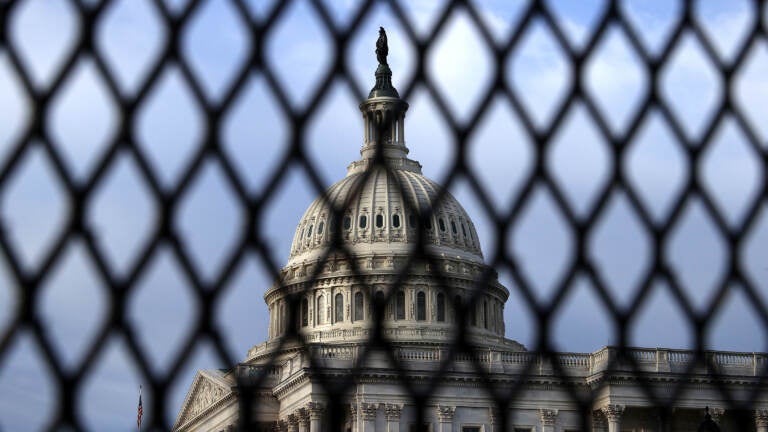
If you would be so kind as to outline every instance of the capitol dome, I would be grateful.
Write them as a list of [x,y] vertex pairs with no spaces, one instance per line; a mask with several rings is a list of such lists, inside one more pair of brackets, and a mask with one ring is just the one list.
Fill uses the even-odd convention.
[[376,73],[376,82],[367,99],[359,105],[365,126],[360,158],[348,166],[347,175],[310,204],[296,228],[288,261],[281,271],[280,278],[265,294],[270,314],[269,338],[274,341],[296,331],[307,343],[366,339],[375,325],[376,313],[383,314],[384,333],[395,341],[422,340],[446,341],[454,336],[457,324],[463,323],[483,344],[504,341],[503,309],[510,292],[497,281],[496,273],[485,264],[474,224],[459,202],[440,185],[424,176],[419,163],[408,158],[409,151],[405,143],[405,116],[408,106],[391,84],[391,71],[386,63],[380,63]]

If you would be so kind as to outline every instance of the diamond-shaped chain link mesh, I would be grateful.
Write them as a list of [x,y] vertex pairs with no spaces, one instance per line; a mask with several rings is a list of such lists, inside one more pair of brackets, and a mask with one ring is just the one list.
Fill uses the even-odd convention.
[[[308,127],[336,82],[345,83],[361,102],[366,96],[349,67],[350,44],[379,2],[361,1],[345,26],[336,23],[326,3],[319,0],[305,2],[331,45],[328,66],[300,109],[293,104],[290,91],[265,50],[293,2],[276,2],[256,17],[245,0],[222,0],[234,11],[247,44],[246,57],[223,87],[220,98],[211,98],[192,66],[191,54],[182,42],[195,14],[206,2],[192,0],[175,9],[160,0],[150,3],[163,34],[161,47],[130,95],[123,91],[118,73],[107,59],[97,31],[114,1],[65,1],[77,19],[75,36],[47,85],[41,85],[25,60],[24,48],[14,33],[24,1],[0,1],[0,51],[30,106],[24,129],[13,138],[0,165],[0,195],[5,195],[32,152],[46,161],[50,177],[65,198],[61,211],[61,229],[48,232],[43,256],[31,267],[14,241],[13,228],[0,220],[0,253],[7,266],[17,304],[0,338],[0,368],[23,331],[30,334],[53,378],[46,392],[58,395],[58,407],[45,423],[50,431],[62,427],[85,429],[81,407],[84,378],[99,365],[104,347],[114,334],[123,336],[130,359],[154,395],[145,423],[162,430],[171,428],[164,415],[172,385],[200,341],[208,341],[217,355],[229,365],[238,364],[225,347],[223,330],[215,318],[225,288],[250,255],[256,255],[277,281],[281,266],[259,229],[290,168],[299,168],[320,196],[325,187],[307,144]],[[705,362],[704,336],[725,295],[737,285],[751,302],[765,331],[768,327],[768,313],[755,281],[744,272],[744,247],[758,224],[768,193],[763,182],[745,205],[744,217],[735,225],[702,181],[702,161],[712,146],[720,123],[730,118],[741,133],[763,180],[768,174],[768,147],[736,99],[733,83],[756,49],[766,42],[765,1],[751,2],[751,23],[733,56],[725,61],[718,53],[717,43],[696,18],[695,2],[683,2],[663,44],[652,53],[644,42],[646,29],[636,27],[619,2],[606,2],[589,27],[584,45],[576,48],[569,40],[564,23],[546,2],[533,1],[523,6],[518,19],[503,38],[497,38],[474,2],[452,1],[439,4],[429,31],[421,34],[401,1],[384,3],[416,55],[414,73],[398,86],[405,101],[419,90],[433,103],[442,126],[455,141],[453,164],[442,183],[447,187],[464,180],[493,225],[498,247],[486,253],[489,267],[508,270],[520,297],[535,314],[538,339],[534,348],[541,355],[555,354],[548,329],[578,276],[588,279],[616,326],[619,357],[632,364],[633,356],[623,356],[639,308],[657,281],[666,283],[695,333],[695,352]],[[75,242],[94,264],[94,273],[105,299],[106,318],[76,368],[68,368],[41,321],[41,287]],[[158,373],[140,342],[127,309],[138,284],[161,250],[173,256],[198,308],[197,318],[166,373]],[[98,242],[99,232],[87,219],[97,193],[123,157],[132,161],[157,213],[147,240],[125,271],[116,271]],[[261,76],[288,130],[280,160],[255,192],[243,182],[237,164],[238,155],[225,150],[221,137],[225,119],[253,74]],[[88,62],[117,110],[109,141],[86,176],[75,174],[67,161],[67,147],[51,132],[52,106],[82,62]],[[138,116],[168,67],[177,71],[188,97],[200,110],[200,141],[172,187],[168,187],[151,153],[139,143]],[[245,214],[232,249],[215,278],[203,275],[187,247],[184,233],[174,222],[184,199],[209,162],[215,162],[235,207]],[[529,168],[516,197],[508,208],[499,209],[468,160],[470,142],[498,97],[508,102],[534,146]],[[507,233],[521,223],[528,205],[542,187],[551,195],[555,208],[572,234],[574,246],[549,302],[538,303],[534,286],[507,244]],[[590,239],[616,192],[624,193],[630,211],[648,237],[650,258],[628,307],[619,307],[590,250]],[[458,117],[425,60],[454,15],[463,13],[491,56],[490,73],[476,105],[470,107],[467,116]],[[713,300],[700,312],[694,307],[673,267],[665,260],[663,251],[692,201],[697,201],[724,242],[723,265]],[[607,178],[587,212],[576,212],[567,188],[548,163],[555,140],[575,104],[583,107],[599,138],[608,144]],[[630,148],[650,115],[655,114],[679,146],[688,173],[665,218],[656,218],[633,182],[627,161]],[[550,122],[542,127],[526,102],[525,83],[515,85],[507,78],[510,65],[535,25],[544,27],[565,59],[569,78]],[[636,105],[619,132],[586,83],[586,66],[611,31],[618,31],[647,79]],[[698,137],[693,138],[662,89],[662,75],[682,43],[692,39],[721,82],[716,105]],[[478,361],[476,371],[484,377],[498,408],[519,396],[521,389],[514,385],[499,391]],[[415,387],[402,371],[403,387],[417,406],[424,406],[435,384]],[[575,404],[588,414],[595,395],[567,387]],[[241,388],[242,425],[252,421],[250,383]],[[352,380],[322,382],[329,394],[344,393]],[[761,385],[748,389],[756,398],[764,387],[766,373],[759,372]],[[471,352],[471,347],[461,338],[454,346],[457,352]],[[340,419],[342,407],[330,404],[330,419]],[[389,343],[379,334],[372,343],[387,349]],[[567,374],[554,361],[555,374]],[[448,369],[445,361],[435,376]],[[723,399],[732,400],[723,388]]]

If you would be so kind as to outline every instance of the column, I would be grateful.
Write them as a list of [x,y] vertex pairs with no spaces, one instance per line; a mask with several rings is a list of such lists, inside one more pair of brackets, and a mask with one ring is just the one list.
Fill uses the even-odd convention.
[[378,409],[378,405],[373,403],[369,403],[361,402],[359,406],[359,412],[362,418],[363,426],[363,430],[358,432],[375,432],[375,422],[377,415]]
[[324,407],[321,403],[317,402],[309,402],[307,406],[307,410],[309,411],[310,423],[310,432],[321,432],[322,426],[322,419],[324,411]]
[[297,410],[297,415],[299,420],[299,424],[298,431],[301,432],[309,432],[310,428],[310,414],[308,408],[301,408]]
[[555,432],[555,428],[558,412],[558,410],[554,409],[539,409],[540,418],[541,422],[541,432]]
[[607,419],[608,423],[608,432],[620,432],[621,421],[621,417],[625,409],[624,405],[610,404],[601,409],[603,413]]
[[442,406],[438,405],[437,410],[437,417],[439,424],[439,428],[438,432],[452,432],[453,420],[455,412],[456,407]]
[[287,427],[288,432],[298,432],[299,424],[299,418],[297,414],[293,413],[288,415],[286,419],[287,421],[288,429]]
[[756,427],[756,432],[768,432],[768,409],[759,409],[755,411]]
[[607,428],[606,423],[606,419],[601,410],[597,410],[592,412],[592,421],[591,428],[592,426],[591,432],[605,432]]
[[499,432],[505,430],[504,425],[500,424],[501,418],[497,409],[493,408],[489,408],[489,414],[490,432]]
[[402,410],[403,405],[399,404],[385,404],[385,413],[387,424],[387,432],[400,432],[400,421]]
[[350,421],[351,429],[352,432],[358,432],[358,413],[357,404],[353,403],[349,405],[349,417]]

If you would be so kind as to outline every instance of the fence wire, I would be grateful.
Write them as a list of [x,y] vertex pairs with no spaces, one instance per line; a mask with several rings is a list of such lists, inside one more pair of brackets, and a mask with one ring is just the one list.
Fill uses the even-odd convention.
[[[306,2],[332,46],[326,68],[302,107],[292,105],[290,92],[265,50],[293,2],[274,2],[260,15],[252,14],[246,0],[227,0],[243,25],[243,36],[251,41],[246,57],[216,101],[211,99],[191,64],[190,53],[183,48],[184,34],[203,1],[191,0],[174,9],[161,0],[152,1],[152,9],[165,31],[160,51],[131,96],[122,91],[117,72],[107,59],[97,31],[114,1],[68,0],[78,20],[76,36],[68,53],[47,85],[39,85],[13,32],[23,0],[0,1],[0,48],[32,109],[21,133],[14,138],[0,167],[0,195],[6,195],[24,160],[32,151],[41,152],[68,204],[61,229],[52,233],[38,266],[27,266],[9,227],[0,222],[0,253],[8,268],[17,305],[0,337],[0,368],[7,359],[14,341],[28,331],[50,372],[58,404],[45,429],[87,429],[79,406],[85,377],[99,365],[101,351],[115,333],[124,338],[131,360],[154,397],[146,408],[146,427],[170,430],[165,415],[172,386],[200,341],[208,341],[224,364],[238,365],[225,345],[226,336],[216,320],[217,307],[226,287],[249,255],[256,255],[277,281],[281,266],[259,229],[290,167],[299,167],[319,195],[326,189],[307,144],[309,126],[336,82],[344,82],[362,102],[367,95],[353,75],[349,57],[351,43],[378,2],[360,1],[346,24],[336,23],[326,2],[315,0]],[[718,55],[717,43],[697,19],[696,2],[681,2],[675,22],[658,50],[650,51],[644,41],[645,29],[636,27],[619,1],[601,6],[582,46],[571,44],[564,23],[547,2],[531,1],[522,7],[519,17],[502,38],[496,38],[477,5],[468,1],[446,1],[436,8],[429,32],[419,32],[403,1],[386,1],[387,11],[401,28],[416,57],[414,73],[397,86],[404,101],[422,88],[455,143],[453,164],[441,183],[447,187],[464,180],[493,225],[498,244],[485,258],[491,268],[507,269],[527,307],[535,313],[538,339],[532,349],[545,357],[556,354],[548,330],[579,275],[587,277],[615,325],[619,359],[633,365],[640,385],[649,387],[639,366],[627,352],[628,336],[640,308],[656,281],[666,283],[695,333],[695,354],[706,363],[705,335],[728,292],[738,286],[753,305],[764,331],[768,328],[768,313],[756,282],[744,271],[744,247],[754,232],[768,194],[765,182],[750,199],[740,223],[733,224],[701,178],[702,162],[722,121],[731,118],[744,137],[763,179],[768,173],[768,147],[735,97],[734,82],[755,49],[766,43],[765,1],[750,2],[752,20],[734,54],[727,60]],[[106,299],[106,317],[78,366],[68,368],[41,319],[41,288],[73,242],[81,244],[93,264]],[[165,374],[157,372],[130,319],[127,305],[160,249],[167,249],[178,263],[198,307],[198,318]],[[173,187],[165,185],[156,163],[137,139],[137,117],[166,68],[176,67],[195,104],[202,108],[203,139]],[[99,234],[87,218],[96,192],[115,168],[120,155],[130,155],[156,207],[157,216],[148,239],[126,272],[116,272],[98,242]],[[119,114],[113,135],[87,176],[76,176],[67,162],[64,146],[50,130],[52,104],[80,63],[89,58]],[[262,77],[287,125],[283,159],[255,193],[243,182],[231,152],[225,151],[222,137],[223,122],[254,72]],[[180,203],[210,160],[218,163],[231,196],[246,215],[221,272],[212,278],[204,276],[185,245],[185,234],[175,225]],[[498,209],[474,168],[467,163],[471,140],[497,97],[508,102],[534,146],[529,172],[510,208]],[[549,302],[538,302],[534,284],[521,269],[520,259],[508,251],[506,234],[519,223],[537,188],[546,188],[573,237],[575,253],[571,256]],[[592,254],[590,239],[615,192],[624,193],[632,213],[650,238],[649,262],[628,307],[620,307]],[[457,116],[425,60],[453,16],[463,12],[492,57],[491,72],[478,103],[463,117]],[[573,105],[581,105],[606,144],[612,169],[587,213],[575,212],[568,192],[546,161]],[[667,217],[656,219],[628,174],[627,153],[650,113],[658,114],[683,153],[688,173]],[[698,200],[724,242],[724,264],[713,300],[698,312],[663,250],[693,200]],[[618,131],[585,83],[586,65],[611,29],[621,32],[648,79],[625,127]],[[521,44],[537,21],[548,30],[567,61],[570,78],[550,123],[540,126],[525,101],[525,83],[514,84],[507,79],[511,59],[518,55]],[[696,41],[722,84],[717,102],[700,136],[693,138],[662,90],[662,73],[687,36]],[[509,402],[521,397],[522,384],[498,389],[479,363],[474,368],[483,379],[505,426]],[[240,381],[240,428],[247,431],[254,424],[253,399],[265,374]],[[403,388],[415,406],[424,408],[440,376],[448,367],[445,361],[426,387],[409,384],[406,370],[399,371]],[[563,386],[584,414],[583,429],[587,431],[594,394]],[[344,394],[354,382],[355,372],[345,379],[317,377],[329,395]],[[331,396],[327,413],[330,430],[340,430],[345,407]],[[647,388],[646,395],[663,412],[683,390],[680,385],[664,400]],[[737,402],[722,384],[722,398],[736,411],[753,409],[752,404]],[[767,373],[759,371],[759,384],[747,388],[753,402],[764,390]],[[374,333],[369,346],[392,351],[392,344],[380,333]],[[464,337],[456,337],[453,356],[474,351]],[[322,260],[332,253],[349,254],[339,236]],[[410,262],[433,259],[419,247]],[[297,315],[299,297],[292,298],[290,314]],[[293,326],[286,340],[302,341]],[[555,373],[564,378],[568,374],[553,362]],[[416,424],[423,424],[423,409],[418,409]],[[494,275],[488,273],[476,283],[481,286]],[[450,277],[435,266],[437,279]],[[354,268],[355,276],[362,280],[363,269]],[[408,265],[399,277],[404,281]]]

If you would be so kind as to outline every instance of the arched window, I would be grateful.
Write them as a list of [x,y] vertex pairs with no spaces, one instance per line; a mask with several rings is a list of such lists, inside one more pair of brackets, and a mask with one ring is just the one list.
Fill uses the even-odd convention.
[[452,232],[454,235],[458,234],[457,227],[454,221],[452,219],[451,221],[451,228]]
[[316,310],[317,322],[319,324],[323,324],[325,323],[326,309],[325,304],[325,300],[323,295],[320,295],[317,300],[317,312]]
[[354,320],[364,320],[364,298],[362,292],[356,292],[354,298]]
[[392,216],[392,224],[394,228],[399,228],[400,226],[400,216],[397,214],[396,214]]
[[405,319],[405,296],[403,291],[398,291],[396,295],[396,319]]
[[334,322],[339,322],[343,321],[343,296],[341,293],[337,293],[335,297],[335,318]]
[[445,297],[443,293],[438,293],[436,297],[436,318],[438,322],[445,322]]
[[483,325],[485,329],[488,329],[488,308],[487,301],[483,301],[483,310],[482,308],[483,315]]
[[424,291],[419,291],[417,294],[417,312],[416,316],[417,320],[422,321],[426,320],[426,297]]
[[324,227],[324,223],[325,222],[321,221],[318,226],[317,233],[319,235],[321,235],[323,232]]
[[309,299],[305,298],[302,300],[301,307],[301,326],[304,327],[308,326],[309,322],[308,321],[308,300]]
[[310,224],[307,231],[307,238],[310,238],[312,235],[313,226],[314,225]]
[[375,221],[377,229],[378,228],[382,228],[384,223],[384,218],[382,214],[377,214],[376,217]]
[[365,229],[367,225],[367,216],[365,215],[361,215],[359,221],[359,226],[361,229]]
[[351,227],[351,217],[349,216],[345,216],[343,220],[343,225],[344,229],[349,230]]
[[444,220],[441,218],[439,218],[438,221],[439,228],[441,232],[445,232],[446,230],[446,226]]

